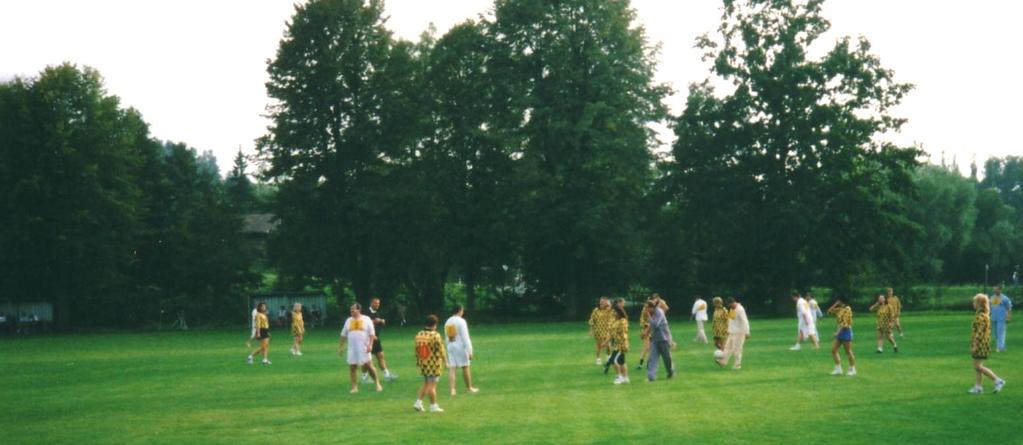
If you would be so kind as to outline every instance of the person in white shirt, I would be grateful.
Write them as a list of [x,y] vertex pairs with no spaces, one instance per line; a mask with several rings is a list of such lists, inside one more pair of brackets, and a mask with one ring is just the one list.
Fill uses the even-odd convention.
[[724,354],[717,362],[720,366],[726,366],[733,355],[735,359],[732,370],[741,370],[743,349],[745,341],[751,337],[750,331],[750,327],[746,313],[742,305],[737,302],[735,298],[729,297],[725,306],[731,307],[728,316],[728,337],[725,343]]
[[816,325],[813,319],[809,303],[797,292],[794,292],[791,297],[796,304],[798,324],[797,342],[789,350],[801,350],[801,342],[808,338],[812,340],[815,349],[819,349],[819,343]]
[[338,351],[338,356],[342,355],[346,342],[348,343],[347,354],[347,361],[349,365],[351,388],[351,393],[358,392],[357,370],[361,366],[372,378],[375,383],[377,391],[382,391],[380,379],[372,362],[371,350],[375,336],[375,332],[372,321],[369,317],[361,314],[361,305],[354,303],[350,308],[350,316],[344,323],[340,336]]
[[452,396],[456,396],[456,368],[461,368],[467,391],[474,394],[480,390],[473,386],[470,368],[473,357],[473,348],[464,316],[464,309],[460,304],[456,304],[453,309],[451,317],[445,323],[444,330],[446,339],[447,357],[449,372],[449,389]]
[[251,313],[250,323],[251,331],[249,339],[246,342],[246,348],[251,348],[251,342],[257,338],[258,334],[258,330],[256,326],[256,322],[258,311],[258,303],[253,309]]
[[701,343],[708,343],[704,328],[704,322],[708,320],[707,311],[707,305],[701,296],[697,295],[691,311],[691,319],[695,319],[697,327],[695,341]]

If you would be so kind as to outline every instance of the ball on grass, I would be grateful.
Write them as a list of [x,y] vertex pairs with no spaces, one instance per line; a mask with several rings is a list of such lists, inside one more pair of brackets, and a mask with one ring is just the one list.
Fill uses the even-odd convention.
[[718,349],[716,349],[713,354],[714,360],[719,361],[725,356],[725,354],[722,350]]

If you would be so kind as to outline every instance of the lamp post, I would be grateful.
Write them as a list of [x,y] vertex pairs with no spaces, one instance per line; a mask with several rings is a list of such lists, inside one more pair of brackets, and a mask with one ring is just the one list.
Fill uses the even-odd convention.
[[986,295],[987,291],[988,283],[988,279],[989,265],[985,263],[985,278],[984,291],[983,291]]

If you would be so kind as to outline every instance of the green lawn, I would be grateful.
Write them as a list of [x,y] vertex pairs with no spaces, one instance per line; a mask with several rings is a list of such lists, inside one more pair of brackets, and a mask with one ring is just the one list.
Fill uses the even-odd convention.
[[[305,357],[293,358],[286,352],[290,341],[280,329],[271,345],[272,366],[245,365],[244,330],[0,339],[0,433],[3,443],[554,443],[719,443],[794,444],[1022,443],[1016,423],[1023,403],[1023,344],[1010,325],[1010,352],[997,354],[988,364],[1009,382],[1003,392],[976,396],[966,394],[973,377],[968,349],[969,315],[905,315],[902,321],[907,330],[900,353],[873,354],[872,319],[858,317],[856,351],[861,359],[857,377],[829,377],[832,366],[828,351],[790,351],[796,320],[754,320],[742,371],[719,369],[711,360],[711,347],[691,343],[692,323],[674,320],[679,376],[646,384],[634,369],[640,343],[633,324],[632,385],[613,386],[593,363],[592,346],[583,323],[487,326],[470,325],[478,355],[473,367],[480,394],[439,397],[444,414],[416,413],[411,408],[420,380],[413,366],[412,329],[389,329],[383,343],[400,378],[375,394],[368,385],[357,395],[348,394],[347,373],[336,353],[336,331],[313,331],[305,344]],[[822,332],[832,332],[834,320],[823,320]]]

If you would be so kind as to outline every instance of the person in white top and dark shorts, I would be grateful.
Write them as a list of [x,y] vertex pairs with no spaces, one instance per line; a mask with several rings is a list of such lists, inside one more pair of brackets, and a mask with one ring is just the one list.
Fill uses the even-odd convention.
[[461,368],[467,391],[474,394],[480,390],[473,386],[470,368],[473,357],[473,347],[468,331],[467,324],[463,317],[465,309],[457,303],[453,309],[451,317],[446,321],[444,329],[447,345],[447,359],[449,371],[449,389],[452,396],[456,395],[456,368]]

